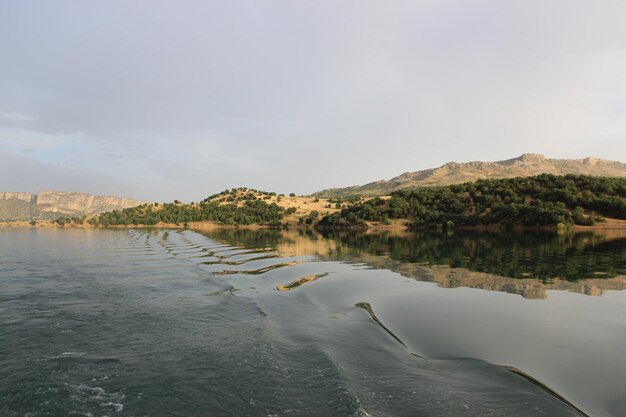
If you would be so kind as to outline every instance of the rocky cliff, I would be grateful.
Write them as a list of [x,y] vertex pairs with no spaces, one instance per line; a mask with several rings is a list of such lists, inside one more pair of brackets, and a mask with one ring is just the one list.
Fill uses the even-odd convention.
[[80,193],[43,190],[36,194],[17,192],[0,192],[0,221],[49,220],[55,219],[61,216],[72,217],[79,217],[85,215],[91,215],[113,210],[137,206],[145,203],[145,201],[107,196],[102,196]]
[[604,160],[591,157],[583,159],[549,159],[540,154],[527,153],[516,158],[494,162],[473,162],[461,163],[451,162],[437,168],[405,173],[386,181],[379,181],[360,186],[328,189],[315,193],[315,197],[327,198],[354,195],[372,196],[389,194],[394,191],[429,186],[435,186],[455,184],[487,178],[507,178],[531,176],[546,173],[558,175],[577,174],[618,177],[626,177],[626,164],[620,162]]

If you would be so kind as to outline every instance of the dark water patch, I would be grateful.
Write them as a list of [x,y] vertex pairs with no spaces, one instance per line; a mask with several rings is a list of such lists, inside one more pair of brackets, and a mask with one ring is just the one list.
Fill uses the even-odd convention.
[[[65,415],[76,413],[95,415],[204,415],[208,409],[211,415],[247,415],[270,414],[293,415],[359,415],[357,402],[344,386],[338,372],[322,353],[303,348],[278,346],[267,332],[266,314],[254,303],[233,296],[233,287],[200,276],[184,262],[171,258],[155,270],[147,260],[145,270],[128,269],[126,259],[120,257],[103,273],[99,267],[91,267],[87,261],[74,266],[72,258],[55,264],[54,269],[62,272],[53,275],[50,263],[30,263],[30,279],[40,285],[45,283],[45,290],[33,292],[32,285],[21,285],[17,292],[26,297],[17,303],[3,298],[2,307],[9,313],[3,317],[2,340],[11,340],[0,347],[3,368],[9,376],[0,384],[0,414],[5,415]],[[3,289],[16,285],[4,273]]]

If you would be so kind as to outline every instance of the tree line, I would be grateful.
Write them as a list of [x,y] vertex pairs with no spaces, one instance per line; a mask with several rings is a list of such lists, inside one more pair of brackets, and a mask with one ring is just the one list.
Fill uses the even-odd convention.
[[166,203],[157,207],[146,205],[103,213],[95,218],[92,224],[105,226],[114,225],[155,225],[161,222],[171,224],[182,224],[193,222],[212,221],[232,225],[247,225],[254,224],[278,226],[287,211],[275,203],[269,204],[262,200],[245,200],[240,206],[234,203],[222,204],[215,201],[192,204],[184,204]]
[[626,220],[626,179],[573,175],[559,176],[547,174],[537,176],[506,179],[485,179],[463,184],[393,192],[388,200],[378,197],[353,205],[338,212],[323,217],[317,225],[322,228],[342,228],[365,227],[367,221],[387,223],[392,219],[406,219],[408,227],[440,227],[489,225],[522,226],[592,225],[603,220],[603,216]]

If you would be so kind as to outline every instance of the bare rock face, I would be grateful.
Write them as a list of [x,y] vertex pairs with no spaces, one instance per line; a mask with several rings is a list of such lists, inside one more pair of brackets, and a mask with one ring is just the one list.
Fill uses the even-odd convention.
[[387,181],[379,181],[360,186],[323,190],[312,195],[318,197],[327,198],[354,195],[372,196],[389,194],[394,191],[429,186],[438,186],[455,184],[490,178],[508,178],[534,176],[545,173],[557,175],[576,174],[612,177],[626,177],[626,164],[615,161],[611,161],[590,157],[583,159],[550,159],[541,154],[526,153],[518,157],[502,161],[490,162],[475,161],[464,163],[451,162],[437,168],[404,173]]
[[0,201],[13,200],[17,200],[27,202],[31,202],[35,200],[36,199],[36,195],[30,193],[22,192],[0,192]]
[[43,190],[36,194],[17,192],[0,192],[0,221],[52,220],[62,216],[69,217],[79,217],[85,215],[93,215],[108,211],[117,210],[136,206],[146,203],[145,201],[107,196],[101,196],[81,193]]
[[23,220],[30,220],[35,215],[36,207],[36,195],[23,192],[0,192],[0,221]]
[[146,203],[144,201],[115,197],[94,195],[72,192],[65,192],[42,190],[37,196],[37,205],[40,210],[50,212],[70,215],[74,215],[78,213],[90,215],[118,209],[129,208]]

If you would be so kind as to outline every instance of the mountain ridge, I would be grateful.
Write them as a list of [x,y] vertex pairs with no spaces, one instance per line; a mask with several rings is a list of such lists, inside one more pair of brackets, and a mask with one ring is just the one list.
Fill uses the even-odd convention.
[[61,216],[72,217],[80,217],[84,215],[94,215],[108,211],[132,207],[146,203],[146,201],[119,197],[98,195],[76,192],[45,190],[41,190],[36,194],[25,192],[0,192],[0,221],[53,220]]
[[455,184],[485,179],[524,177],[547,173],[557,175],[576,174],[615,177],[626,177],[626,164],[620,162],[591,157],[580,159],[556,159],[546,158],[543,154],[531,153],[525,153],[517,157],[493,162],[476,161],[464,162],[450,162],[435,168],[403,173],[388,180],[382,180],[371,182],[365,185],[325,189],[311,195],[319,198],[332,198],[356,195],[367,196],[375,196],[388,194],[394,191],[430,186],[438,186]]

